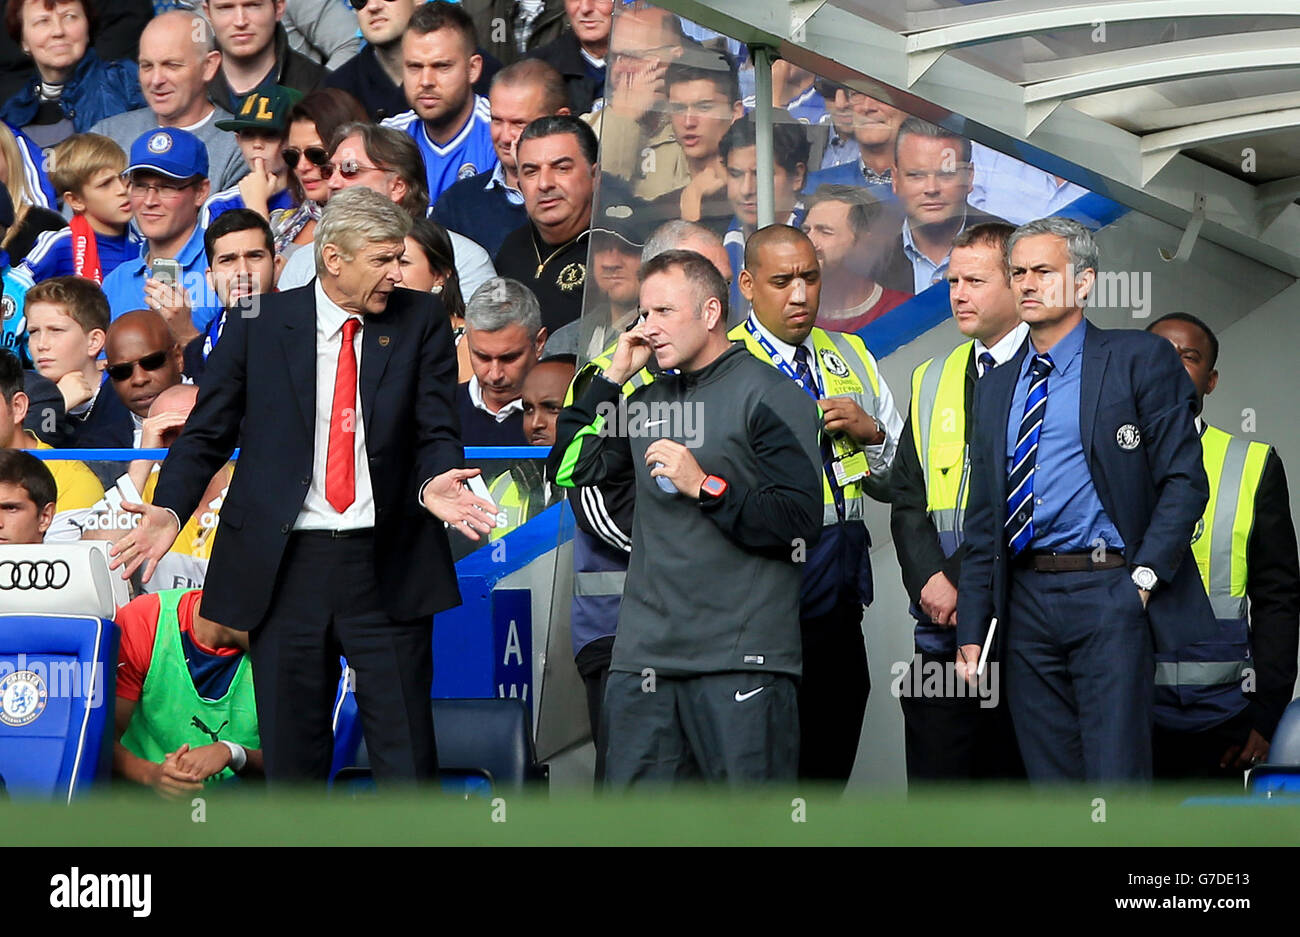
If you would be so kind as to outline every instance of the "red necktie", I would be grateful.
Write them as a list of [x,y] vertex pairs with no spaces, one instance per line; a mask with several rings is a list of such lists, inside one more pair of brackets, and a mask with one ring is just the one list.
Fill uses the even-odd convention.
[[355,501],[355,450],[357,378],[357,365],[353,342],[355,334],[361,324],[359,319],[350,316],[343,325],[342,340],[335,379],[327,454],[325,489],[326,500],[341,514]]

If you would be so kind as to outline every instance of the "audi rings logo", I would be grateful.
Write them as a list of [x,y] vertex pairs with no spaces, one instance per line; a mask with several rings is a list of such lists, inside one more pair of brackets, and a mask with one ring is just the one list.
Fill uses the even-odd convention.
[[0,561],[0,590],[36,590],[61,589],[66,586],[70,578],[70,570],[68,564],[61,560],[11,561]]

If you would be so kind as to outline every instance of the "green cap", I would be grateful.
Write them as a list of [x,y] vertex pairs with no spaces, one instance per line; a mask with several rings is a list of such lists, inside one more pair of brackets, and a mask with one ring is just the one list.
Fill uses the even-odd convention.
[[217,121],[215,125],[218,129],[230,131],[249,130],[287,131],[289,110],[302,99],[303,95],[294,89],[276,85],[266,90],[256,90],[245,96],[234,119]]

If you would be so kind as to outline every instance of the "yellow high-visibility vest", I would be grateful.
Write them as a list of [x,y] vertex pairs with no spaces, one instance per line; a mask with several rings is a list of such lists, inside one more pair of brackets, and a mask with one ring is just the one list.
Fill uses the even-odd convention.
[[[829,331],[814,326],[811,336],[826,397],[849,396],[868,414],[873,416],[879,412],[880,380],[865,345],[857,335]],[[865,515],[863,479],[848,483],[842,489],[846,521],[862,519]],[[743,341],[750,352],[760,360],[775,366],[770,357],[741,322],[729,332],[728,337],[734,341]],[[838,522],[835,502],[829,479],[823,471],[823,525],[827,526]],[[841,433],[833,439],[836,455],[845,456],[860,452],[861,448]]]
[[954,553],[963,539],[962,530],[969,489],[969,456],[966,435],[965,390],[966,373],[975,342],[969,341],[957,346],[940,364],[937,358],[931,358],[915,368],[912,377],[911,413],[912,438],[925,482],[927,509],[938,533],[945,556]]

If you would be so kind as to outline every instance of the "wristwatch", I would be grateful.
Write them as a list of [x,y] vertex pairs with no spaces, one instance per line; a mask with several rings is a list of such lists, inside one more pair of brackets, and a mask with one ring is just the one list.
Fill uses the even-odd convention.
[[1131,575],[1132,580],[1139,589],[1146,591],[1152,591],[1159,582],[1158,578],[1154,571],[1150,568],[1145,566],[1138,566],[1133,568]]
[[727,489],[728,483],[723,479],[715,475],[708,475],[700,485],[700,489],[701,493],[715,499],[721,497]]

